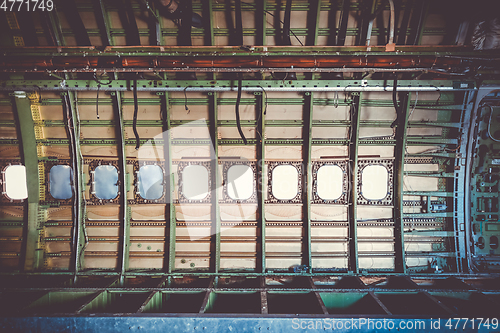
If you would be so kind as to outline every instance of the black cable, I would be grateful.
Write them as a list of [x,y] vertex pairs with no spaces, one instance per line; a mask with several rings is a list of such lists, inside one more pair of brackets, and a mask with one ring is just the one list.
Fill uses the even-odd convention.
[[267,101],[268,98],[267,93],[263,87],[261,86],[259,86],[262,90],[264,94],[265,98],[265,105],[263,114],[266,115],[268,102]]
[[396,118],[390,127],[393,128],[395,127],[398,122],[398,120],[400,112],[400,106],[398,105],[397,94],[397,80],[395,79],[394,81],[392,95],[393,104],[396,111]]
[[96,111],[97,119],[99,119],[99,115],[98,108],[99,97],[100,85],[98,85],[97,90],[96,105]]
[[185,110],[189,112],[188,113],[189,115],[190,111],[187,104],[187,95],[186,91],[188,87],[185,87],[184,92],[185,109]]
[[97,76],[95,72],[93,75],[95,81],[100,85],[108,85],[113,81],[112,77],[110,78],[108,78],[108,82],[102,82]]
[[112,82],[112,78],[108,78],[108,82],[102,82],[97,76],[95,72],[93,75],[95,81],[98,85],[97,86],[97,90],[96,107],[96,111],[97,119],[99,119],[98,104],[99,100],[99,96],[100,86],[103,85],[108,85]]
[[239,107],[241,99],[242,87],[242,80],[240,77],[238,80],[238,87],[236,104],[235,109],[236,116],[236,120],[238,131],[245,145],[247,144],[247,141],[241,128],[240,120]]
[[262,134],[259,129],[260,126],[259,126],[262,116],[262,115],[266,115],[267,109],[267,93],[264,89],[263,87],[259,86],[262,90],[263,92],[261,96],[264,101],[264,108],[263,110],[259,110],[259,115],[257,119],[256,125],[256,131],[259,135],[259,136],[262,141]]
[[235,3],[235,44],[239,46],[239,45],[243,45],[243,32],[242,17],[241,2],[240,0],[236,0]]
[[138,150],[140,146],[140,140],[139,135],[137,131],[137,125],[138,107],[137,88],[137,80],[134,80],[133,89],[134,106],[133,123],[133,130],[135,137],[136,141],[136,145],[135,149]]
[[286,2],[283,27],[282,33],[281,40],[282,45],[291,45],[290,34],[290,28],[291,8],[291,0],[287,0]]

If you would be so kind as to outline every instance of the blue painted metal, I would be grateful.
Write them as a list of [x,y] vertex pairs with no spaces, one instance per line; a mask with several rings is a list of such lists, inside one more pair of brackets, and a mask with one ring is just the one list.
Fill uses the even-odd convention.
[[[150,317],[136,316],[94,316],[56,317],[34,317],[0,318],[0,329],[5,332],[98,332],[102,333],[111,332],[195,332],[199,331],[206,332],[291,332],[296,331],[318,332],[333,331],[346,332],[350,331],[371,332],[386,331],[390,328],[398,332],[449,332],[454,330],[446,326],[448,322],[454,329],[459,319],[447,318],[417,318],[413,317],[399,318],[378,317],[374,318],[342,317],[334,317],[325,315],[309,316],[292,315],[288,316],[274,316],[264,317],[248,315],[244,316],[218,315],[180,315],[176,314]],[[473,329],[470,319],[463,329],[464,322],[463,318],[457,327],[460,332],[490,332],[492,327],[491,322],[489,329],[484,326],[477,330],[477,320]],[[498,320],[496,326],[498,330]]]

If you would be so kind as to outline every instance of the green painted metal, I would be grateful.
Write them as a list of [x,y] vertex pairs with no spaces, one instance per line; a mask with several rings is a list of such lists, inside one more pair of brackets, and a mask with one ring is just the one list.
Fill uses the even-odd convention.
[[[442,98],[438,101],[417,101],[417,107],[421,109],[438,110],[442,112],[447,111],[451,112],[458,111],[462,111],[462,105],[454,105],[452,101],[445,100]],[[292,98],[280,98],[274,97],[267,99],[269,105],[304,105],[304,97]],[[170,105],[183,105],[187,102],[190,105],[208,105],[208,98],[202,97],[197,98],[170,98]],[[315,97],[314,104],[324,106],[347,106],[348,104],[342,99],[323,98]],[[391,100],[378,99],[376,100],[362,100],[362,106],[394,107]],[[445,122],[427,122],[423,121],[421,122],[411,122],[412,125],[419,126],[436,126],[459,127],[459,123]],[[138,99],[139,105],[156,105],[159,103],[158,98],[152,98],[142,97]],[[60,99],[54,98],[42,98],[42,105],[61,105]],[[236,100],[235,98],[218,98],[218,105],[234,105]],[[79,98],[79,105],[96,105],[96,98]],[[112,99],[102,95],[99,99],[99,105],[112,105]],[[242,98],[240,104],[243,105],[255,105],[255,100],[252,98]],[[122,105],[134,105],[133,98],[123,98]],[[10,100],[6,99],[0,99],[0,105],[10,105]],[[50,120],[45,120],[49,123],[53,122]],[[82,81],[85,85],[87,81]],[[332,83],[338,81],[328,81]],[[90,124],[94,120],[89,120]],[[379,121],[373,121],[375,124]],[[367,121],[368,124],[372,121]]]
[[267,100],[265,95],[261,92],[257,94],[257,102],[259,106],[256,110],[259,114],[257,126],[260,134],[260,137],[257,143],[257,162],[258,160],[257,179],[258,215],[259,241],[257,245],[259,249],[257,252],[261,254],[257,260],[258,264],[257,270],[262,273],[266,273],[266,223],[265,200],[266,195],[265,192],[265,140],[264,140],[266,128],[266,114]]
[[[411,122],[408,127],[434,127],[457,128],[461,127],[461,123],[433,122]],[[266,120],[266,126],[271,127],[303,127],[303,120]],[[349,121],[343,120],[313,120],[312,127],[344,127],[349,126]],[[100,127],[115,126],[115,120],[82,120],[79,124],[83,127]],[[187,120],[172,120],[171,123],[173,127],[182,125],[197,126],[205,127],[210,125],[210,121],[202,120],[197,120],[193,121]],[[360,121],[360,127],[387,127],[393,122],[389,121],[376,121],[370,120],[368,121]],[[163,125],[161,120],[137,120],[137,127],[162,127]],[[65,127],[64,121],[54,120],[44,120],[39,123],[44,127]],[[218,120],[218,127],[236,127],[236,121],[232,120]],[[258,123],[254,120],[241,120],[241,127],[255,127]],[[8,120],[0,121],[0,127],[15,127],[15,122]],[[132,127],[133,120],[124,120],[124,127]],[[159,101],[156,99],[152,105],[158,105]],[[169,99],[169,104],[174,106],[173,100]],[[79,98],[79,105],[85,105]],[[314,105],[318,105],[315,97]],[[195,104],[188,100],[189,105]],[[95,105],[95,100],[93,103],[88,103]],[[234,105],[234,101],[233,103],[227,105]],[[182,105],[185,104],[183,99]],[[304,105],[301,101],[300,105]],[[271,105],[271,103],[266,104]]]
[[[341,92],[348,89],[361,90],[371,87],[391,92],[393,87],[387,81],[381,80],[297,80],[290,81],[272,80],[243,80],[241,86],[253,88],[257,91],[276,89],[286,91],[300,88],[305,91],[318,89],[326,91],[336,89]],[[32,91],[55,91],[60,90],[65,91],[70,90],[97,91],[99,83],[94,80],[52,80],[0,80],[0,90],[9,91],[21,90]],[[223,88],[235,91],[234,82],[229,80],[195,80],[191,81],[171,80],[137,80],[138,91],[162,91],[176,89],[182,92],[186,90],[187,92],[202,88]],[[463,82],[470,83],[470,81],[439,80],[439,84],[432,80],[398,80],[398,91],[402,91],[406,88],[419,89],[423,91],[427,89],[433,89],[444,92],[449,91],[459,91],[474,90],[474,85],[469,88],[458,88],[453,82]],[[100,90],[121,91],[130,91],[132,86],[132,80],[115,79],[107,85],[101,86]],[[424,105],[431,107],[440,108],[441,104],[449,105],[453,102],[440,103],[436,105],[433,101],[421,101],[419,105]],[[179,103],[184,104],[184,99],[178,99]],[[131,99],[128,99],[129,103],[133,103]],[[387,107],[391,104],[386,101]],[[332,106],[334,101],[332,95]]]
[[[443,35],[446,33],[445,29],[437,28],[424,28],[422,32],[424,36],[438,36]],[[161,28],[161,36],[177,36],[178,32],[178,28]],[[213,32],[215,36],[230,36],[230,29],[224,28],[214,28]],[[112,36],[126,36],[126,30],[121,28],[111,28],[109,30]],[[243,36],[256,36],[260,32],[255,28],[243,28]],[[292,31],[298,36],[308,36],[308,28],[293,28]],[[86,29],[89,36],[100,36],[102,32],[98,28]],[[353,27],[347,29],[347,36],[357,36],[361,29]],[[66,38],[75,36],[74,32],[70,29],[62,29],[61,35]],[[318,28],[318,36],[328,36],[330,33],[330,28]],[[151,30],[147,28],[139,28],[139,35],[145,37],[151,35]],[[193,31],[192,36],[203,36],[206,29],[200,28]],[[381,28],[373,28],[372,32],[372,36],[377,36],[386,32]],[[275,36],[277,29],[273,28],[267,28],[266,35],[269,36]],[[37,35],[42,36],[44,31],[41,28],[36,30]]]
[[410,232],[405,232],[405,237],[409,236],[436,237],[455,237],[455,232],[453,231],[433,230],[413,230]]
[[[222,272],[216,273],[205,271],[196,271],[178,270],[170,274],[156,271],[129,271],[124,274],[125,277],[137,277],[135,276],[145,277],[149,276],[156,277],[159,275],[175,278],[186,276],[191,277],[200,277],[204,278],[214,276],[221,278],[225,278],[235,276],[253,277],[266,276],[274,277],[285,276],[291,277],[316,276],[352,276],[352,273],[335,270],[319,271],[312,273],[293,273],[288,270],[269,270],[265,273],[257,272],[253,270],[246,270],[231,272]],[[94,276],[115,277],[119,278],[121,272],[102,270],[89,270],[78,274],[79,277],[89,277]],[[24,272],[21,274],[18,272],[0,272],[0,276],[53,276],[55,272],[46,272],[40,271],[38,272]],[[446,274],[435,274],[427,272],[419,274],[411,274],[412,277],[429,278],[442,278],[448,276],[456,276],[456,273]],[[380,270],[374,269],[369,272],[369,276],[401,276],[401,273],[395,272],[389,272],[386,270]],[[473,278],[484,277],[488,277],[489,274],[481,273],[475,274],[464,274],[460,276]],[[56,275],[63,276],[67,276],[70,280],[74,273],[67,271],[58,271]],[[118,284],[116,290],[121,290]],[[302,288],[297,288],[298,292]]]
[[406,273],[406,253],[404,245],[404,231],[403,208],[404,169],[405,165],[405,156],[407,140],[408,136],[407,131],[410,113],[408,111],[411,106],[411,96],[409,92],[408,94],[400,94],[400,96],[404,96],[401,100],[400,112],[396,129],[395,136],[398,143],[395,149],[394,174],[394,197],[395,199],[393,212],[394,222],[395,252],[395,269],[397,272]]
[[454,193],[455,192],[448,192],[442,191],[444,192],[436,191],[404,191],[403,194],[404,195],[422,196],[437,197],[453,197]]
[[[167,48],[159,46],[149,46],[146,53],[143,46],[114,46],[102,51],[90,46],[67,47],[55,48],[50,46],[33,48],[8,48],[4,51],[6,56],[37,56],[60,57],[80,55],[91,56],[148,56],[195,56],[215,54],[221,55],[228,54],[235,56],[277,56],[300,55],[304,56],[315,55],[361,56],[370,55],[401,56],[410,55],[455,56],[459,57],[472,56],[488,58],[498,56],[496,50],[484,50],[479,54],[471,49],[458,49],[453,46],[447,46],[429,45],[425,46],[397,45],[395,52],[386,52],[385,45],[370,46],[370,52],[366,46],[327,46],[319,48],[314,46],[302,46],[298,49],[295,45],[289,46],[260,46],[256,45],[249,48],[242,48],[238,46],[198,46],[194,49],[188,46],[171,46]],[[308,28],[293,29],[297,36],[307,34]],[[119,36],[123,29],[110,29],[111,37]],[[201,29],[193,29],[193,36],[203,36],[205,32]],[[267,36],[274,36],[277,31],[273,28],[267,28]],[[149,36],[149,29],[139,29],[139,33],[145,36]],[[221,35],[215,29],[214,36],[225,36],[224,31]],[[253,30],[244,29],[244,34]],[[373,36],[378,32],[374,28]],[[359,31],[355,28],[349,31]],[[329,31],[327,27],[324,31]],[[321,30],[318,34],[322,35]],[[170,30],[173,32],[178,30]]]
[[424,177],[428,177],[447,178],[453,178],[456,176],[452,173],[440,172],[417,171],[405,171],[404,174],[405,176]]
[[434,212],[432,213],[404,213],[404,217],[415,218],[425,218],[432,217],[430,218],[450,217],[454,217],[453,212],[443,212],[445,213],[439,212]]
[[[101,23],[101,27],[105,31],[99,31],[98,33],[104,41],[104,45],[112,45],[112,37],[109,28],[109,20],[106,14],[106,10],[104,4],[102,0],[94,0],[94,3],[97,8],[93,8],[95,13],[97,13],[96,18]],[[89,36],[90,34],[90,30],[88,30]]]
[[168,203],[166,209],[166,214],[165,218],[168,223],[168,245],[165,246],[166,250],[165,252],[168,253],[167,272],[171,274],[175,267],[176,232],[176,221],[174,200],[173,195],[175,191],[175,183],[172,162],[172,151],[170,131],[171,131],[171,117],[169,100],[168,95],[168,91],[163,95],[159,95],[162,101],[163,129],[164,153],[164,158],[167,169],[165,173],[168,178],[168,188],[167,186]]
[[18,92],[14,94],[15,108],[19,122],[20,134],[22,141],[22,155],[26,171],[27,193],[28,193],[27,204],[27,215],[24,234],[25,242],[23,251],[24,253],[24,262],[23,266],[25,271],[35,270],[41,267],[41,257],[38,252],[39,241],[38,237],[39,231],[39,215],[40,185],[37,146],[30,102],[25,92]]
[[349,228],[348,237],[349,237],[348,248],[349,253],[348,260],[348,271],[357,274],[359,273],[358,260],[357,220],[357,202],[358,192],[356,184],[358,165],[358,151],[359,141],[360,103],[362,98],[361,93],[354,93],[352,96],[351,119],[349,145],[348,152],[349,150],[349,181],[351,185],[350,187],[348,196],[350,204],[348,208],[348,224]]
[[65,37],[63,31],[62,31],[57,11],[49,11],[51,12],[47,12],[47,17],[49,21],[51,31],[55,40],[55,42],[57,46],[61,46],[65,45]]
[[[448,144],[455,144],[459,141],[455,139],[436,139],[420,140],[416,141],[407,141],[407,146],[412,146],[431,145],[429,146]],[[359,138],[359,145],[368,146],[392,146],[396,145],[396,139],[373,139]],[[265,139],[265,144],[279,146],[283,145],[290,146],[301,146],[305,143],[303,139],[292,139],[285,138],[281,139]],[[312,146],[344,146],[348,144],[348,139],[312,139]],[[180,146],[203,145],[207,145],[211,143],[209,139],[184,139],[178,138],[172,140],[172,145]],[[114,139],[81,139],[81,146],[105,146],[114,145],[119,142]],[[44,139],[39,141],[39,145],[50,146],[66,146],[70,143],[68,139]],[[422,157],[429,156],[456,159],[456,153],[430,153],[410,154],[406,157]],[[239,146],[244,145],[243,139],[219,139],[219,145],[224,146],[224,145]],[[140,145],[150,141],[156,144],[163,144],[163,140],[155,138],[140,138]],[[19,139],[0,139],[0,145],[18,145]],[[124,141],[126,146],[135,146],[135,139],[125,139]],[[248,144],[256,144],[257,139],[247,139]]]

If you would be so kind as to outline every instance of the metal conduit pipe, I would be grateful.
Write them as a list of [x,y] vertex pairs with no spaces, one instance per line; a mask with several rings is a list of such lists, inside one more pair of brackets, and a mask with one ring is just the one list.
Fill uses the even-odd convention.
[[390,9],[390,24],[389,39],[388,44],[394,44],[395,23],[395,8],[393,0],[387,0],[389,1]]
[[[259,92],[263,91],[270,92],[274,92],[278,91],[285,92],[393,92],[393,87],[376,87],[363,86],[341,87],[267,87],[256,86],[252,87],[242,87],[242,91],[249,92]],[[14,87],[0,87],[0,91],[15,91],[19,90],[26,91],[95,91],[99,89],[102,91],[129,91],[128,87],[65,87],[63,85],[59,87],[36,87],[32,86]],[[138,87],[136,91],[156,91],[179,92],[189,91],[190,92],[219,92],[238,91],[238,86],[233,87]],[[444,92],[451,92],[477,90],[474,88],[468,88],[458,89],[451,87],[398,87],[396,91],[405,92],[431,92],[435,91]]]
[[[393,0],[387,0],[389,1],[390,9],[390,21],[389,34],[389,38],[388,45],[394,44],[395,24],[395,8]],[[378,10],[371,18],[368,27],[367,33],[366,46],[370,45],[372,31],[373,29],[373,23],[379,13],[378,14]]]

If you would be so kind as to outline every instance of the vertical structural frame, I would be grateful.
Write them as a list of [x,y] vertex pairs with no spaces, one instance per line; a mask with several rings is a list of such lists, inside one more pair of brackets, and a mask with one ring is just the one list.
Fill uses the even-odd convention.
[[15,92],[14,97],[20,132],[21,135],[23,159],[26,170],[26,178],[28,198],[26,200],[27,212],[25,208],[25,228],[23,233],[24,243],[24,270],[29,271],[38,269],[40,265],[40,259],[37,255],[38,233],[38,217],[40,193],[40,185],[37,146],[36,138],[34,128],[34,122],[32,117],[31,104],[26,92]]
[[83,170],[82,165],[82,160],[80,144],[80,124],[79,115],[77,111],[76,98],[76,93],[68,91],[63,98],[66,99],[66,103],[72,118],[67,120],[68,131],[71,131],[74,139],[74,145],[72,148],[74,187],[75,188],[74,193],[75,195],[73,203],[76,207],[73,218],[74,229],[73,262],[75,277],[82,268],[84,260],[83,253],[85,245],[85,237],[82,231],[85,227],[85,213],[83,207],[83,196],[82,192],[85,188],[82,175]]
[[[304,95],[305,99],[303,109],[304,113],[303,118],[304,123],[303,136],[304,140],[307,140],[307,146],[303,147],[303,161],[305,162],[304,169],[305,170],[304,181],[305,186],[303,188],[305,192],[303,196],[303,200],[306,199],[303,203],[303,208],[304,214],[303,223],[305,223],[305,228],[303,228],[303,244],[302,248],[303,252],[302,260],[309,273],[312,273],[312,257],[311,234],[311,203],[313,198],[312,193],[312,162],[311,158],[312,150],[312,130],[313,116],[314,94],[313,92],[308,92]],[[314,27],[309,27],[310,34],[309,39],[312,43],[312,45],[316,45],[319,31],[319,19],[321,11],[321,0],[317,0],[309,6],[316,6],[315,20],[310,23],[314,25]],[[311,73],[311,80],[315,80],[315,74]]]
[[258,211],[258,235],[257,253],[258,257],[256,261],[257,263],[257,270],[262,273],[265,273],[266,269],[266,248],[265,244],[266,240],[266,227],[265,204],[265,136],[265,127],[266,107],[267,103],[264,91],[258,95],[257,105],[258,105],[257,109],[260,114],[260,120],[257,125],[260,133],[261,134],[260,141],[257,148],[257,157],[258,163],[257,170],[258,174],[256,175],[257,179]]
[[167,272],[171,274],[175,267],[176,231],[176,223],[175,208],[173,198],[173,194],[175,190],[174,175],[172,165],[171,140],[171,132],[170,134],[171,127],[170,116],[169,93],[165,91],[161,96],[160,94],[163,120],[164,159],[165,161],[165,176],[167,183],[166,191],[168,191],[167,195],[168,201],[165,208],[166,230],[169,241],[165,246],[166,252],[164,256],[164,260]]
[[130,216],[127,201],[128,188],[127,184],[126,161],[126,152],[124,138],[124,132],[122,106],[121,96],[121,92],[113,92],[112,95],[114,114],[116,121],[116,132],[118,140],[118,149],[120,172],[119,180],[120,198],[120,215],[119,217],[122,225],[121,232],[121,246],[119,256],[119,263],[120,279],[121,285],[124,281],[124,275],[129,266],[130,232]]
[[304,111],[304,127],[303,132],[304,140],[307,140],[307,146],[303,146],[304,164],[305,162],[304,168],[305,172],[304,179],[304,184],[303,188],[305,192],[303,198],[306,201],[303,204],[304,217],[303,222],[305,226],[303,224],[303,258],[302,256],[303,264],[307,266],[307,270],[310,274],[312,271],[311,238],[311,212],[312,190],[312,164],[311,160],[312,140],[312,130],[313,108],[313,92],[307,92],[305,95],[306,99],[303,107]]
[[[209,93],[210,127],[210,132],[213,149],[211,149],[211,184],[212,188],[210,189],[212,194],[211,209],[211,235],[210,258],[211,263],[210,268],[213,273],[218,273],[220,268],[220,260],[221,256],[220,245],[221,240],[220,233],[220,214],[218,198],[218,192],[217,188],[220,183],[218,165],[218,121],[217,92]],[[217,279],[214,284],[217,284]]]
[[112,38],[109,29],[109,25],[108,20],[106,16],[106,11],[103,3],[102,0],[93,0],[94,5],[96,9],[96,19],[98,26],[101,31],[101,38],[104,46],[108,46],[111,45]]
[[356,180],[357,182],[358,158],[359,135],[360,115],[362,92],[352,94],[351,109],[351,121],[349,147],[349,181],[350,185],[349,196],[350,197],[348,209],[348,224],[349,228],[348,233],[349,244],[348,267],[348,271],[357,274],[359,273],[358,256],[357,231],[357,198],[358,194]]
[[409,118],[409,114],[408,109],[410,108],[411,98],[411,93],[404,93],[399,95],[405,96],[401,100],[401,114],[398,115],[399,119],[396,129],[396,145],[395,149],[394,176],[394,185],[395,199],[393,212],[394,220],[395,254],[395,269],[397,272],[406,273],[406,263],[404,245],[404,230],[403,207],[403,192],[404,176],[405,156],[407,136],[407,130]]
[[[469,194],[467,183],[466,168],[467,170],[466,160],[468,145],[463,144],[457,151],[458,155],[455,161],[455,179],[454,208],[455,212],[454,215],[455,242],[457,257],[457,272],[463,273],[467,273],[468,269],[467,265],[468,261],[467,240],[466,238],[470,231],[470,227],[471,223],[465,223],[470,220],[470,212],[466,213],[468,204],[467,197]],[[468,142],[469,136],[469,130],[475,126],[473,122],[476,118],[474,116],[474,92],[468,92],[464,93],[463,106],[461,135],[461,142]]]

